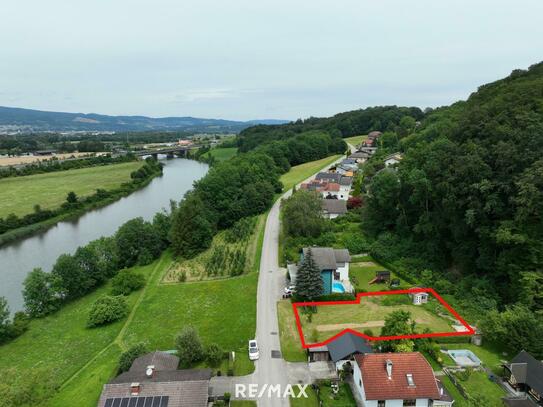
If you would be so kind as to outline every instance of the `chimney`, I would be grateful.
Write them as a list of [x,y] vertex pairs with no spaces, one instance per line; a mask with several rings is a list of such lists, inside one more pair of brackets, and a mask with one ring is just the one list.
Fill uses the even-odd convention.
[[139,383],[135,382],[137,383],[132,383],[130,387],[130,392],[132,396],[136,396],[139,395],[141,388],[140,383]]
[[386,362],[386,368],[388,379],[391,380],[392,378],[392,370],[393,364],[391,360],[389,359],[387,359]]
[[154,377],[155,370],[155,366],[153,365],[148,365],[146,369],[146,377],[150,378],[153,377]]

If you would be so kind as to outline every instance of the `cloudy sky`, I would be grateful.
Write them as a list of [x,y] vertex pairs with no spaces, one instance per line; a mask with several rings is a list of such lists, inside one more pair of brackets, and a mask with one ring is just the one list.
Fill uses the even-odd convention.
[[153,116],[190,116],[236,119],[276,118],[285,119],[326,115],[367,106],[387,104],[438,106],[465,98],[481,84],[503,77],[516,68],[524,68],[543,59],[543,1],[535,0],[212,0],[1,0],[0,5],[0,105],[59,111],[113,114],[137,114]]

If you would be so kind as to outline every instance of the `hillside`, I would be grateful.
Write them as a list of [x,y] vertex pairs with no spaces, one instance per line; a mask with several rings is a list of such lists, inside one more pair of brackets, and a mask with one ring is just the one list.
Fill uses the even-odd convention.
[[238,132],[250,126],[257,124],[269,124],[286,123],[286,121],[276,120],[254,120],[245,122],[215,119],[206,119],[190,117],[171,117],[155,118],[143,116],[112,116],[97,114],[54,112],[0,106],[0,131],[109,131],[138,131],[161,130],[183,130],[189,132]]

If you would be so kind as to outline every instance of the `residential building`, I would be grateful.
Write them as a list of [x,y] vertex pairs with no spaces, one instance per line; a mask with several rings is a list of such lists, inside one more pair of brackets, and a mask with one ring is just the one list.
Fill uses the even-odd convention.
[[329,219],[334,219],[346,213],[347,213],[347,206],[345,200],[335,199],[323,199],[322,204],[323,216]]
[[372,140],[377,139],[382,136],[383,133],[379,131],[373,131],[368,134],[368,139]]
[[350,194],[353,181],[353,177],[346,176],[342,176],[339,183],[340,188],[339,189],[338,199],[343,200],[348,200]]
[[324,187],[320,188],[320,192],[323,198],[326,199],[339,199],[341,187],[339,183],[331,182],[327,182],[329,183],[324,183]]
[[310,362],[317,361],[332,361],[335,365],[337,371],[343,369],[345,364],[350,363],[353,367],[355,355],[373,353],[373,350],[369,343],[363,338],[352,333],[347,332],[326,345],[324,346],[308,349]]
[[[348,249],[337,249],[322,247],[303,248],[300,257],[300,264],[310,248],[315,262],[320,271],[323,282],[324,295],[335,293],[353,292],[354,290],[349,279],[349,271],[350,255]],[[299,266],[294,264],[288,264],[287,268],[290,278],[291,283],[295,284]]]
[[503,399],[506,406],[511,407],[534,407],[543,406],[543,363],[535,358],[530,354],[524,351],[522,351],[514,357],[510,364],[503,365],[505,375],[505,379],[510,386],[517,392],[516,396],[507,397]]
[[421,353],[415,352],[409,353],[385,353],[356,355],[353,370],[354,391],[362,402],[364,407],[404,407],[408,406],[425,407],[449,407],[455,402],[436,378],[430,365]]
[[341,174],[329,172],[320,172],[315,176],[315,180],[323,182],[323,181],[331,183],[339,183],[339,182],[341,178]]
[[141,406],[194,407],[207,407],[208,403],[209,382],[211,377],[211,369],[203,369],[178,370],[179,358],[169,353],[156,351],[135,359],[129,370],[121,374],[104,385],[103,390],[98,403],[98,407],[131,406]]
[[384,162],[386,167],[388,167],[396,165],[401,161],[403,157],[402,154],[398,153],[395,153],[385,157]]

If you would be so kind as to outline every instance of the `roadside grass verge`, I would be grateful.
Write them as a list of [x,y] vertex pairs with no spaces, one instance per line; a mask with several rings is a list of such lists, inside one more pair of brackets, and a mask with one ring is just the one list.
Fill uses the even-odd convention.
[[291,302],[290,300],[283,300],[278,302],[278,311],[279,329],[281,349],[282,355],[285,360],[289,362],[307,362],[307,356],[306,352],[302,347],[297,329]]
[[25,176],[5,178],[0,180],[0,189],[2,193],[0,197],[0,217],[5,217],[11,213],[22,216],[33,212],[34,205],[39,204],[42,209],[56,209],[65,201],[67,193],[73,190],[80,198],[94,194],[97,189],[111,190],[117,188],[123,183],[131,181],[130,173],[142,166],[143,162],[129,162],[127,163],[115,164],[63,171]]
[[328,166],[342,156],[340,155],[334,155],[318,160],[309,162],[295,166],[291,167],[291,169],[280,177],[280,180],[284,186],[283,191],[287,191],[296,185],[305,180],[320,170]]

